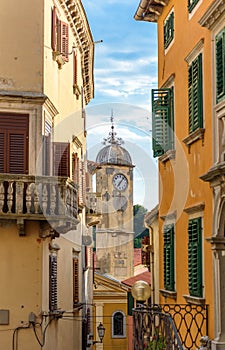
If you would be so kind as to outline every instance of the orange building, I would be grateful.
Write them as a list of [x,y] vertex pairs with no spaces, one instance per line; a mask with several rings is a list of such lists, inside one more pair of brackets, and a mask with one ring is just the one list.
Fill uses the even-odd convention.
[[[189,305],[192,310],[200,309],[208,312],[205,322],[206,328],[202,329],[203,334],[207,334],[212,339],[216,339],[212,342],[215,349],[221,349],[224,339],[219,340],[219,326],[224,322],[215,320],[221,308],[217,305],[217,311],[214,317],[214,310],[216,306],[215,295],[212,282],[214,278],[213,267],[213,256],[210,243],[213,224],[213,196],[209,186],[201,180],[216,160],[214,154],[217,146],[213,148],[212,131],[217,119],[212,117],[213,106],[223,100],[224,78],[224,26],[222,22],[224,10],[224,1],[183,0],[151,1],[141,0],[135,15],[135,20],[154,22],[158,23],[158,89],[152,90],[152,115],[153,149],[154,157],[158,157],[158,165],[160,181],[159,190],[159,251],[160,255],[159,268],[159,289],[160,303],[165,304]],[[185,347],[190,348],[198,344],[187,338]],[[218,128],[214,136],[214,142],[219,140],[221,133]],[[210,181],[211,172],[203,179]],[[220,38],[221,52],[216,43]],[[211,24],[214,30],[213,35],[209,28]],[[214,66],[216,61],[217,67],[217,78]],[[216,8],[219,17],[216,21]]]

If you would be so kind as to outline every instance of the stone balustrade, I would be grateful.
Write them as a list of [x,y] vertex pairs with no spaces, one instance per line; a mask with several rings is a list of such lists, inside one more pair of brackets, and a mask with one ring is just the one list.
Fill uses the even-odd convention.
[[14,217],[21,217],[25,219],[29,219],[40,220],[52,218],[56,220],[78,221],[78,187],[69,179],[63,177],[43,176],[18,175],[6,174],[0,174],[0,220],[4,218],[11,219]]

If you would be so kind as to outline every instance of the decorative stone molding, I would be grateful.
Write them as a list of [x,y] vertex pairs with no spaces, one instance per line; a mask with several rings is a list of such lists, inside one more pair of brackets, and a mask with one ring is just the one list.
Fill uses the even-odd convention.
[[203,15],[199,21],[200,25],[207,28],[211,30],[215,23],[220,20],[220,19],[224,13],[225,9],[225,0],[215,0],[207,10],[204,15]]
[[203,202],[201,203],[199,203],[195,205],[188,207],[187,206],[184,210],[185,213],[189,214],[189,215],[194,213],[201,212],[203,211],[205,207],[205,203]]
[[176,220],[177,215],[177,211],[175,210],[174,212],[168,213],[165,215],[161,215],[160,218],[165,221],[166,220]]
[[204,44],[204,39],[202,38],[192,50],[185,58],[185,61],[189,64],[191,63],[200,52],[201,51],[202,51]]
[[159,18],[162,13],[164,6],[167,6],[170,0],[141,0],[139,5],[134,16],[135,20],[145,21],[150,22],[157,22]]
[[173,159],[175,159],[176,155],[176,151],[174,150],[168,150],[168,151],[163,154],[163,155],[158,158],[161,163],[165,163],[170,160]]
[[197,130],[193,132],[184,139],[183,138],[183,143],[188,147],[188,151],[190,152],[190,148],[191,144],[197,141],[198,140],[202,140],[202,146],[204,146],[204,136],[205,130],[204,128],[201,128],[197,129]]
[[171,291],[160,289],[159,291],[160,293],[163,297],[172,299],[176,300],[177,296],[177,292],[175,291]]
[[198,305],[205,305],[205,299],[203,298],[194,297],[189,295],[183,295],[183,296],[187,303]]

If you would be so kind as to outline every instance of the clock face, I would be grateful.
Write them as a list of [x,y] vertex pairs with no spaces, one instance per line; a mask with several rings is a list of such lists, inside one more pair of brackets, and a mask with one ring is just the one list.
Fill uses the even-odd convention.
[[128,181],[126,177],[125,176],[125,175],[118,173],[120,174],[116,174],[113,178],[113,184],[117,190],[122,191],[123,191],[127,188],[128,184]]

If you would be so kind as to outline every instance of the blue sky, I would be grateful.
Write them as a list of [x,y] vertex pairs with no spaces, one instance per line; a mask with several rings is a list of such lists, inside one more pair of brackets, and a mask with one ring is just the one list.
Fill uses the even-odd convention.
[[113,109],[116,133],[125,141],[124,147],[130,152],[135,167],[134,202],[143,205],[150,210],[158,203],[157,176],[157,165],[156,160],[152,158],[151,141],[151,108],[150,103],[151,89],[157,87],[157,24],[134,21],[134,15],[139,4],[139,0],[82,0],[88,18],[94,41],[103,40],[103,42],[95,45],[95,64],[94,69],[95,97],[87,107],[88,158],[94,160],[99,149],[104,146],[100,142],[107,136],[110,129],[110,117]]

